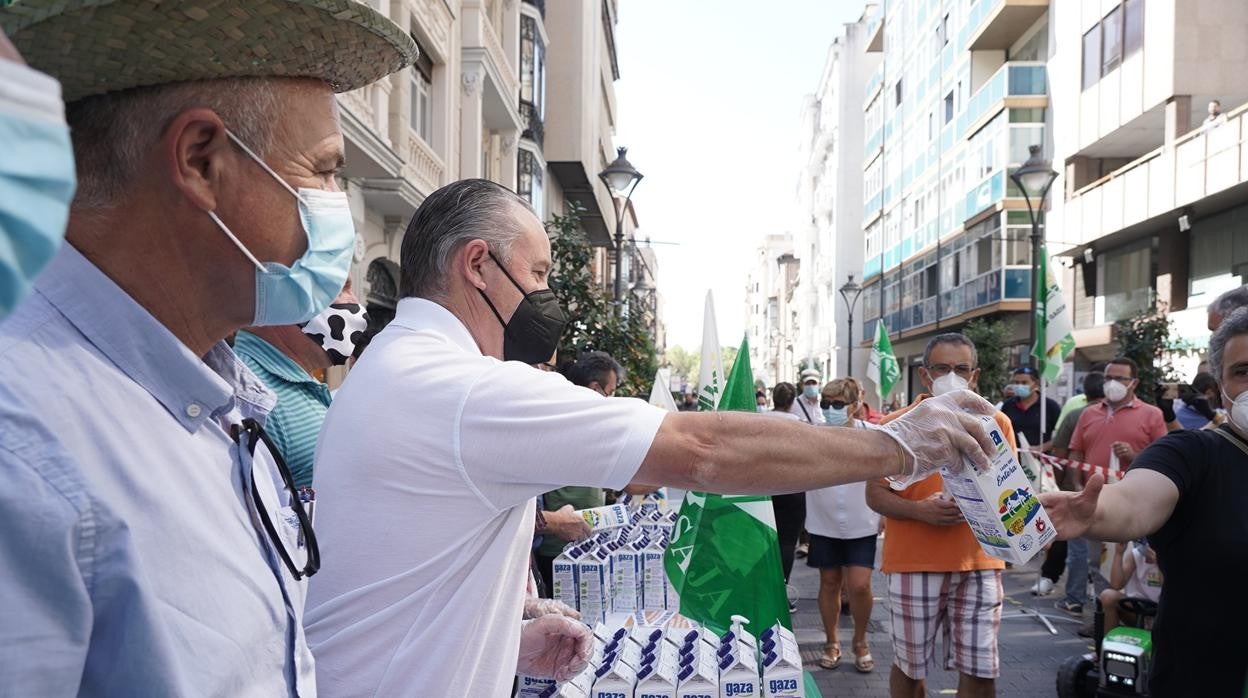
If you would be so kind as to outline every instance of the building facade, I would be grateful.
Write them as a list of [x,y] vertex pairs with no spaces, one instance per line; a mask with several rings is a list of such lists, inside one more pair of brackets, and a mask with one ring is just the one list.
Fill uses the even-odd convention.
[[936,333],[958,330],[970,319],[990,316],[1008,322],[1013,340],[1009,362],[1025,362],[1030,298],[1030,221],[1024,200],[1007,175],[1028,158],[1028,146],[1035,144],[1052,154],[1050,99],[1045,65],[1050,55],[1049,3],[1035,0],[889,0],[870,22],[865,50],[881,54],[881,63],[867,83],[864,101],[865,137],[863,168],[864,293],[858,339],[866,347],[875,336],[877,323],[885,323],[904,374],[896,392],[904,401],[920,391],[917,373],[925,343]]
[[799,363],[820,368],[826,377],[864,374],[868,355],[859,351],[854,371],[847,364],[846,351],[851,340],[847,309],[838,290],[852,278],[860,280],[863,267],[863,185],[864,113],[862,108],[865,85],[880,63],[879,54],[865,52],[867,29],[877,7],[870,5],[860,21],[845,25],[843,32],[832,42],[816,93],[807,97],[803,107],[793,248],[801,268],[794,296],[798,313],[793,341]]
[[[1219,294],[1248,282],[1248,118],[1248,76],[1244,33],[1248,28],[1248,4],[1238,0],[1134,0],[1086,2],[1059,0],[1051,11],[1056,50],[1048,66],[1054,92],[1055,168],[1064,174],[1055,189],[1050,239],[1059,238],[1067,268],[1064,289],[1073,306],[1077,345],[1075,365],[1079,370],[1114,353],[1113,323],[1156,304],[1168,310],[1184,343],[1199,352],[1208,346],[1205,306]],[[1185,380],[1194,373],[1198,355],[1176,362]],[[1210,119],[1207,105],[1215,99],[1222,103],[1222,116]]]
[[[390,321],[398,299],[400,247],[407,222],[421,202],[434,190],[457,179],[479,177],[493,180],[525,197],[543,220],[568,213],[574,204],[583,210],[582,225],[596,251],[594,274],[609,290],[614,258],[608,248],[615,229],[615,200],[597,175],[614,156],[615,98],[613,85],[619,74],[614,37],[618,8],[616,0],[547,3],[543,0],[370,0],[369,4],[408,31],[421,50],[416,65],[366,87],[339,96],[347,156],[341,183],[350,200],[357,232],[352,282],[377,325]],[[637,217],[631,206],[624,217],[626,276],[640,277],[640,249],[633,243]],[[648,276],[652,289],[658,282],[653,271]]]
[[793,340],[796,311],[793,301],[798,279],[799,262],[793,254],[793,239],[790,233],[768,234],[756,250],[747,279],[745,313],[746,336],[748,340],[750,363],[756,378],[770,388],[780,381],[793,381],[796,376],[796,357]]

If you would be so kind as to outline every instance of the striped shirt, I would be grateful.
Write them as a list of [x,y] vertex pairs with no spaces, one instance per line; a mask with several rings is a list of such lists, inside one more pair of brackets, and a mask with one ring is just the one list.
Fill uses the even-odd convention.
[[246,331],[238,331],[233,349],[251,371],[255,373],[278,397],[277,405],[269,415],[264,428],[280,451],[287,464],[298,487],[312,485],[315,446],[331,400],[330,390],[282,352],[264,340]]

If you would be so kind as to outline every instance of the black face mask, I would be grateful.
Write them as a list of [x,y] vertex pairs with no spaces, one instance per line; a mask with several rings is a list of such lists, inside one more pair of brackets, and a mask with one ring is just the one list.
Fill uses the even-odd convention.
[[[525,294],[509,321],[505,321],[484,291],[478,290],[504,329],[503,360],[533,364],[549,361],[557,347],[567,320],[557,298],[550,289],[541,289]],[[523,289],[491,251],[490,256],[515,287],[524,294]]]

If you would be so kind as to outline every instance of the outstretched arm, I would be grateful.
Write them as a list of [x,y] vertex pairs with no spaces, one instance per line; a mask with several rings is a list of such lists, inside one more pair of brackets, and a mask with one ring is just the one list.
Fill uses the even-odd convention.
[[1097,540],[1123,542],[1140,538],[1156,532],[1171,516],[1178,502],[1179,490],[1169,478],[1153,470],[1130,470],[1121,482],[1106,487],[1104,477],[1098,473],[1091,476],[1082,492],[1051,492],[1038,495],[1040,501],[1047,511],[1057,530],[1059,539],[1065,540],[1086,536]]

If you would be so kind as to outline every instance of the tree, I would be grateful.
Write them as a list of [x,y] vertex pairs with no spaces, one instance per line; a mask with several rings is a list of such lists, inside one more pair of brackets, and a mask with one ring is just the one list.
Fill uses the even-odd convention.
[[698,380],[700,366],[700,353],[689,351],[680,345],[669,347],[666,355],[674,376],[682,378],[691,385]]
[[592,249],[579,224],[582,208],[574,206],[567,216],[556,215],[546,226],[551,238],[554,267],[550,286],[559,298],[570,320],[561,340],[559,354],[561,360],[573,360],[583,352],[594,350],[607,352],[623,366],[626,374],[616,393],[625,396],[648,396],[657,368],[656,353],[651,333],[640,313],[616,313],[612,299],[594,281],[591,270]]
[[969,322],[962,328],[962,333],[975,344],[980,372],[978,383],[978,393],[991,402],[996,403],[1002,399],[1002,390],[1009,377],[1007,344],[1009,331],[1005,323],[1000,320],[975,319]]
[[1179,380],[1172,362],[1173,357],[1188,355],[1194,352],[1189,342],[1173,337],[1174,327],[1167,314],[1165,304],[1150,306],[1132,316],[1114,323],[1113,330],[1119,349],[1119,354],[1135,361],[1139,367],[1136,395],[1149,404],[1156,404],[1156,388],[1160,383]]

